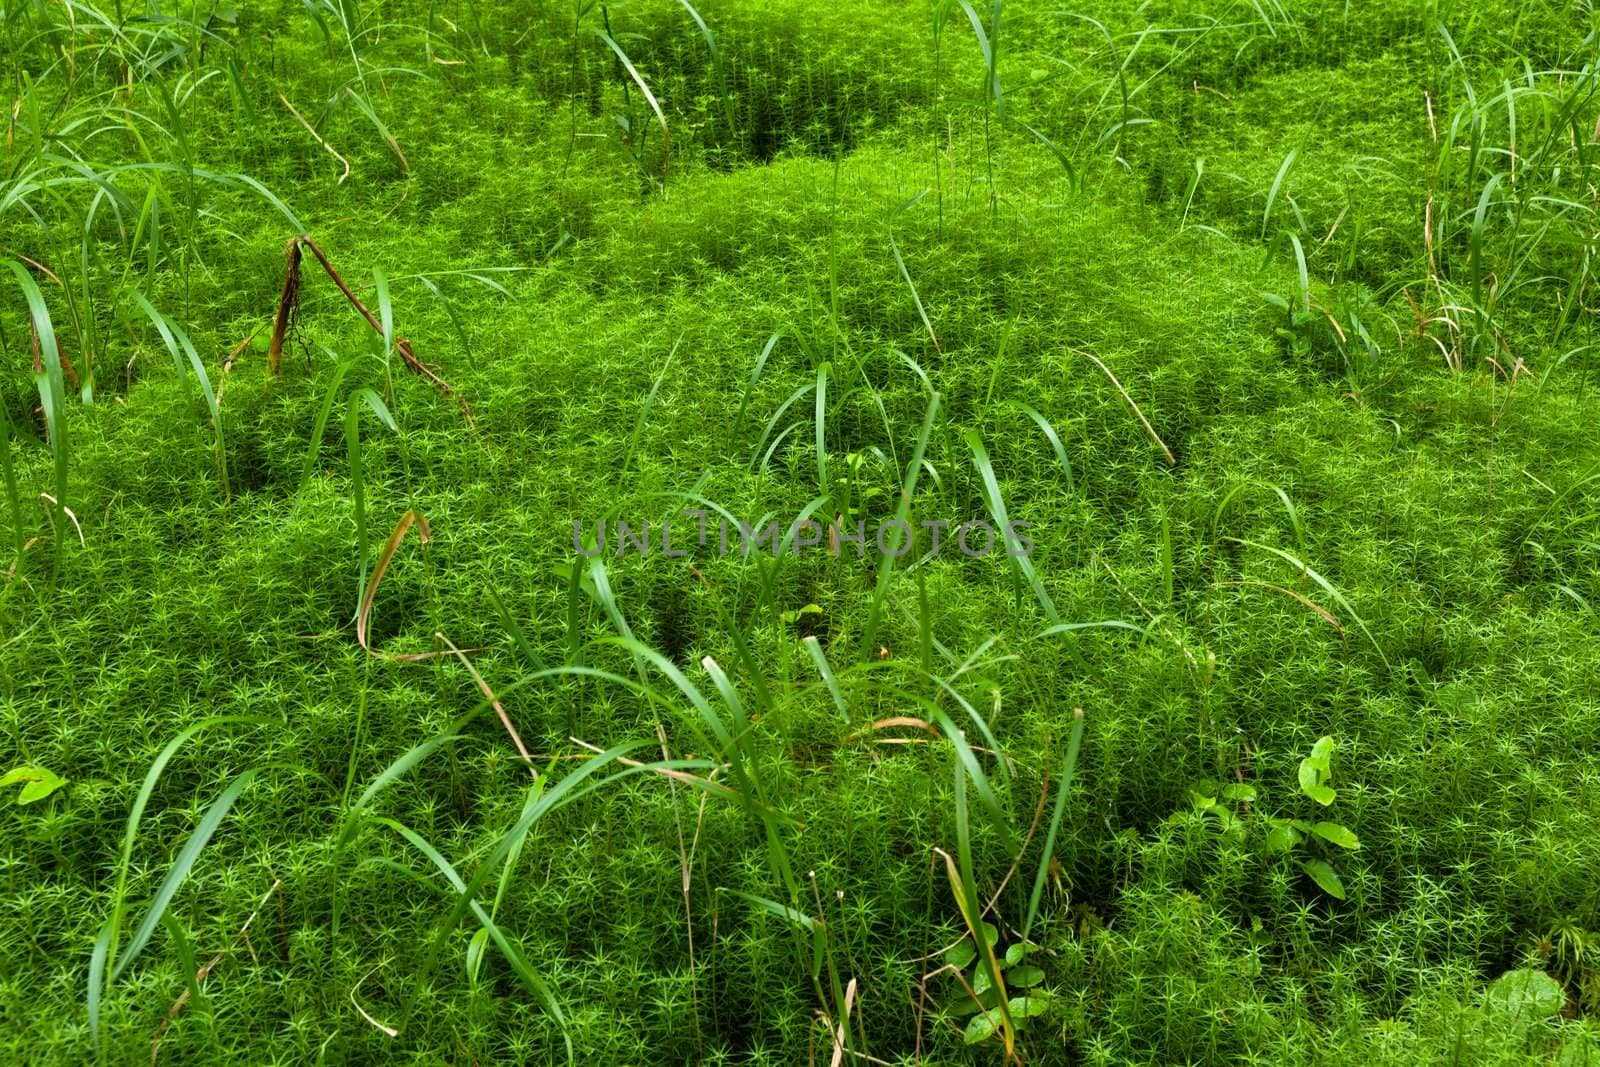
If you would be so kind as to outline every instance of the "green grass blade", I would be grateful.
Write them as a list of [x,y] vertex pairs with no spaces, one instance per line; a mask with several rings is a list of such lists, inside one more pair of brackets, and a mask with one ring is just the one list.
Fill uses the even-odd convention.
[[[514,943],[476,900],[471,900],[470,910],[515,972],[542,1007],[555,1021],[563,1036],[569,1064],[575,1062],[575,1052],[566,1015],[550,986],[529,964],[521,948]],[[394,830],[433,863],[457,892],[466,894],[468,887],[454,867],[425,839],[396,820],[382,818],[375,821]],[[528,828],[523,827],[514,839],[514,848],[519,850]]]
[[138,289],[131,289],[130,295],[156,328],[173,359],[180,376],[185,378],[191,371],[200,389],[213,425],[221,483],[226,494],[229,487],[225,443],[219,401],[204,365],[187,334],[174,322],[158,311]]
[[108,917],[96,937],[90,959],[85,1002],[92,1047],[98,1060],[100,1053],[100,1017],[105,989],[105,981],[112,938],[116,935],[112,919]]
[[942,351],[939,341],[895,238],[892,232],[889,236],[891,248],[902,278],[910,292],[916,310],[936,351]]
[[1012,400],[1007,405],[1029,416],[1044,434],[1051,446],[1065,475],[1067,482],[1067,490],[1070,495],[1075,491],[1073,468],[1063,444],[1050,422],[1032,406],[1020,401]]
[[773,332],[767,340],[757,358],[741,395],[737,413],[731,425],[727,447],[731,450],[742,429],[751,395],[760,379],[769,357],[783,335],[783,331]]
[[824,360],[817,368],[815,386],[815,404],[814,429],[818,485],[818,494],[829,495],[828,469],[826,443],[827,383],[832,364]]
[[502,626],[511,638],[514,645],[532,667],[538,670],[546,669],[547,665],[534,649],[517,621],[493,587],[485,587],[485,595]]
[[795,908],[767,898],[726,887],[718,887],[716,891],[741,899],[763,911],[781,918],[810,935],[812,946],[811,978],[817,979],[821,972],[824,954],[824,934],[822,926],[812,917]]
[[1269,190],[1263,212],[1260,236],[1264,241],[1266,238],[1274,206],[1289,172],[1298,156],[1299,149],[1295,148],[1290,150],[1279,167]]
[[1026,941],[1037,916],[1049,868],[1054,858],[1056,845],[1076,767],[1085,726],[1083,710],[1075,708],[1067,752],[1057,785],[1056,798],[1039,865],[1030,894],[1027,912],[1021,930],[1021,938]]
[[801,641],[817,669],[841,717],[848,723],[850,719],[848,707],[834,674],[815,636],[808,636]]
[[49,311],[42,294],[28,270],[15,260],[7,259],[5,263],[15,276],[24,296],[43,357],[44,374],[37,376],[38,391],[45,414],[50,448],[54,466],[54,494],[58,507],[68,507],[69,440],[65,414],[66,386],[60,347]]
[[315,469],[327,425],[332,413],[340,386],[351,368],[352,364],[348,362],[339,362],[323,398],[310,435],[305,459],[303,464],[299,490],[303,492],[310,480]]
[[133,848],[143,815],[162,772],[179,749],[197,734],[218,726],[242,724],[273,725],[277,721],[259,716],[224,715],[208,717],[181,731],[160,751],[148,770],[129,813],[120,850],[116,882],[113,892],[109,939],[106,956],[108,964],[115,965],[118,945],[118,934],[125,911],[126,892]]
[[618,472],[619,477],[626,474],[635,454],[646,423],[663,381],[672,363],[682,339],[681,333],[655,378],[638,412],[621,465]]
[[1280,558],[1308,577],[1326,592],[1348,615],[1355,622],[1379,656],[1386,669],[1393,669],[1378,642],[1348,599],[1330,582],[1302,560],[1281,549],[1241,538],[1230,538],[1238,543],[1267,552]]
[[177,891],[189,874],[199,856],[229,810],[242,792],[259,773],[255,768],[241,774],[212,802],[168,871],[143,919],[130,938],[126,950],[119,957],[110,975],[110,983],[114,984],[144,948]]
[[1005,544],[1009,562],[1015,572],[1019,572],[1032,590],[1047,618],[1052,623],[1060,623],[1060,617],[1029,557],[1022,553],[1020,544],[1011,532],[1011,525],[990,459],[981,439],[975,430],[963,430],[962,436],[972,454],[974,464],[982,479],[986,504],[996,524],[996,537]]
[[[923,463],[923,458],[940,405],[940,394],[935,392],[930,395],[923,422],[905,472],[899,500],[895,515],[896,520],[903,523],[908,520],[911,504]],[[885,551],[881,556],[857,657],[858,661],[867,661],[876,651],[875,642],[895,558]]]
[[609,34],[593,26],[585,26],[583,29],[601,39],[617,57],[630,77],[640,90],[655,116],[663,135],[663,185],[665,185],[666,168],[670,155],[670,132],[667,120],[662,107],[646,82],[624,50]]
[[462,346],[468,367],[476,369],[476,361],[469,337],[458,314],[454,304],[431,278],[420,274],[417,279],[437,298],[444,309],[455,333]]

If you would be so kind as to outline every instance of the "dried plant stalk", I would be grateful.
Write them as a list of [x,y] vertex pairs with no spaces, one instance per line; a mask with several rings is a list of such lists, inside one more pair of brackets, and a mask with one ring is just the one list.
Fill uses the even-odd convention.
[[[273,375],[280,373],[282,348],[297,319],[302,292],[301,266],[304,250],[308,248],[318,263],[348,301],[374,330],[382,335],[383,327],[377,316],[354,294],[320,247],[307,233],[290,238],[285,250],[285,277],[276,312],[268,350],[269,368]],[[394,348],[412,371],[429,382],[442,393],[456,399],[469,423],[473,422],[470,406],[437,373],[417,358],[408,339],[398,336],[393,339]]]

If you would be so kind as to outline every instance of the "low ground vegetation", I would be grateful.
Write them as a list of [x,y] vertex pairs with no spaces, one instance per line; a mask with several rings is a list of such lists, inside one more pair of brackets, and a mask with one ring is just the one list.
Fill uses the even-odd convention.
[[[1154,1063],[1600,1063],[1600,679],[1595,259],[1600,222],[1600,16],[1585,2],[949,2],[352,3],[98,6],[27,1],[0,6],[0,358],[4,499],[0,504],[0,775],[0,1045],[11,1062]],[[777,526],[781,551],[575,552],[573,524],[695,522]],[[818,526],[905,522],[908,545],[793,545]],[[930,522],[980,520],[1002,534],[992,553],[932,551]]]

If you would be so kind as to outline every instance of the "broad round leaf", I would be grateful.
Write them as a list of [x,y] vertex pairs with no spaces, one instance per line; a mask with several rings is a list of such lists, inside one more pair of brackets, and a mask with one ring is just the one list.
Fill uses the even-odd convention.
[[964,938],[961,942],[946,951],[943,955],[943,959],[946,964],[959,970],[964,970],[976,956],[976,950],[970,938]]
[[1265,846],[1269,852],[1278,853],[1287,852],[1300,843],[1302,836],[1299,831],[1287,823],[1279,823],[1267,835]]
[[1524,1018],[1545,1018],[1560,1013],[1565,1006],[1566,998],[1561,985],[1544,971],[1530,969],[1517,969],[1505,973],[1489,986],[1486,999],[1491,1006],[1504,1009]]
[[1045,976],[1043,970],[1036,966],[1026,964],[1011,969],[1006,975],[1008,984],[1020,988],[1026,988],[1037,985],[1044,980]]
[[976,1044],[992,1036],[1000,1026],[1000,1013],[995,1009],[976,1016],[968,1023],[964,1030],[963,1037],[966,1044]]
[[1050,1007],[1050,998],[1045,994],[1035,991],[1022,996],[1016,997],[1008,1001],[1008,1008],[1014,1019],[1023,1019],[1041,1015]]

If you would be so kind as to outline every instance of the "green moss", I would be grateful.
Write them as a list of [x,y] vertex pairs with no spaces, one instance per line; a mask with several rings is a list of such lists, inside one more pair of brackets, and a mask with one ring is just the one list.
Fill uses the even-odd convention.
[[[683,4],[652,0],[582,14],[567,6],[364,4],[361,9],[260,4],[202,22],[29,6],[0,15],[7,54],[18,57],[0,163],[0,255],[25,258],[93,404],[68,396],[71,518],[56,509],[22,291],[0,298],[0,402],[12,426],[18,509],[0,500],[0,729],[13,755],[70,779],[50,802],[0,813],[0,1049],[19,1063],[92,1059],[86,993],[93,944],[114,906],[127,814],[162,746],[210,716],[264,717],[207,727],[166,765],[131,847],[119,952],[214,798],[256,768],[169,907],[208,972],[203,998],[164,1022],[186,987],[178,938],[161,925],[100,1007],[103,1059],[208,1062],[561,1062],[721,1062],[786,1064],[824,1056],[851,980],[851,1048],[889,1062],[989,1062],[1000,1046],[965,1047],[938,954],[966,933],[939,848],[970,873],[1009,945],[1024,925],[1075,707],[1089,723],[1033,930],[1052,1005],[1020,1038],[1033,1062],[1587,1062],[1600,1003],[1596,601],[1593,348],[1594,16],[1569,5],[1092,3],[1075,19],[1042,4],[1003,7],[997,108],[965,10],[947,5],[937,64],[924,5],[703,3],[719,62]],[[688,562],[659,555],[659,522],[692,542],[691,493],[748,522],[861,507],[870,529],[893,514],[933,389],[938,391],[911,519],[989,518],[992,496],[964,432],[981,437],[1009,516],[1027,521],[1047,608],[1001,554],[902,560],[875,604],[876,558],[809,549],[783,562],[718,555],[716,525]],[[448,931],[449,884],[400,824],[471,880],[525,809],[530,776],[445,634],[502,702],[552,794],[595,745],[687,760],[726,787],[747,771],[752,804],[655,772],[628,775],[542,814],[504,885],[491,877],[478,899],[561,1005],[561,1023],[495,945],[473,971],[475,917]],[[1192,809],[1201,779],[1251,783],[1258,817],[1297,815],[1297,761],[1321,735],[1337,737],[1337,815],[1363,846],[1340,860],[1345,902]],[[396,330],[457,394],[445,396],[383,346],[310,257],[281,376],[265,367],[292,214],[375,314],[382,271]],[[399,433],[359,407],[369,563],[404,512],[428,518],[394,553],[358,647],[356,512],[344,413],[357,388],[381,394]],[[656,554],[616,556],[571,584],[573,520],[652,521]],[[188,333],[221,400],[226,491],[205,400],[127,293],[135,287]],[[722,667],[748,720],[720,741],[687,695],[618,640],[618,619],[732,722],[704,658]],[[1547,970],[1568,997],[1561,1015],[1509,1018],[1486,984],[1519,965]],[[543,675],[503,623],[492,590],[541,664],[647,679],[658,699],[592,673]],[[944,714],[977,750],[960,811]],[[661,106],[671,140],[600,36],[603,20]],[[362,805],[349,808],[407,750],[450,735]],[[750,898],[791,906],[825,933],[815,978],[812,932]],[[816,637],[848,717],[801,640]],[[1038,637],[1052,622],[1125,624]]]

